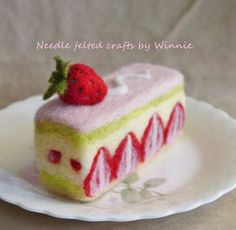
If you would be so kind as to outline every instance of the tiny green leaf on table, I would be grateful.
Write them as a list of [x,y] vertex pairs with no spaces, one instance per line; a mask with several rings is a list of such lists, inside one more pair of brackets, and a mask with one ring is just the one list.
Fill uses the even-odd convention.
[[121,193],[122,198],[125,202],[134,203],[140,201],[142,197],[141,196],[139,191],[135,189],[130,188],[126,188],[122,190]]
[[141,190],[140,193],[141,197],[145,199],[147,199],[153,197],[152,192],[148,190],[146,190],[145,188]]
[[132,203],[138,202],[146,199],[150,199],[158,196],[162,196],[165,195],[157,191],[151,189],[159,186],[165,183],[167,179],[163,178],[153,178],[146,181],[145,181],[141,187],[134,184],[139,180],[139,176],[137,172],[133,173],[122,181],[123,185],[125,188],[119,192],[123,201],[125,202]]
[[159,186],[165,183],[166,181],[166,179],[162,178],[152,178],[154,179],[150,179],[145,182],[144,185],[145,188],[151,188]]
[[139,175],[136,173],[134,173],[132,174],[125,179],[123,181],[124,184],[129,184],[127,185],[133,184],[139,180]]

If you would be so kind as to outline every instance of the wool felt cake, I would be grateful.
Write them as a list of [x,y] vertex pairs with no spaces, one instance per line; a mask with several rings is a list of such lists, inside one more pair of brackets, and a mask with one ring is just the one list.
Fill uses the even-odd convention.
[[[97,103],[66,103],[65,96],[59,93],[60,97],[49,101],[38,110],[35,117],[35,133],[36,161],[42,183],[48,190],[81,201],[89,201],[97,198],[133,172],[146,162],[158,154],[163,146],[172,143],[184,125],[185,109],[184,78],[182,74],[175,70],[163,66],[140,63],[136,63],[127,66],[103,78],[107,87]],[[74,72],[67,65],[66,69],[70,72]]]

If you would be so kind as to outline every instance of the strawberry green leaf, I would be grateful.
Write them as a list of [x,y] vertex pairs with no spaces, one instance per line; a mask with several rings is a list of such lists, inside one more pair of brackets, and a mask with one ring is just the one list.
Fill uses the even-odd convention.
[[51,96],[57,92],[56,87],[57,86],[53,84],[51,85],[50,85],[45,93],[44,92],[43,99],[46,100],[51,97]]
[[70,62],[66,62],[58,56],[55,56],[54,59],[56,62],[56,71],[60,73],[63,77],[63,78],[67,78],[69,63]]
[[56,62],[56,70],[52,72],[50,77],[49,80],[50,85],[43,97],[44,101],[45,100],[51,97],[53,94],[58,93],[59,95],[63,95],[67,87],[67,79],[69,67],[69,62],[66,62],[58,56],[55,56],[54,59]]
[[68,81],[64,80],[59,83],[61,84],[58,84],[56,88],[58,89],[56,90],[59,95],[63,95],[67,87],[67,82]]
[[69,63],[71,62],[66,62],[65,64],[64,62],[63,73],[64,78],[67,78],[69,69]]
[[61,81],[63,76],[57,71],[53,71],[50,78],[49,79],[49,83],[57,84],[58,83]]
[[63,73],[63,71],[64,61],[59,57],[61,56],[55,56],[54,59],[56,62],[56,71],[60,72],[58,73]]

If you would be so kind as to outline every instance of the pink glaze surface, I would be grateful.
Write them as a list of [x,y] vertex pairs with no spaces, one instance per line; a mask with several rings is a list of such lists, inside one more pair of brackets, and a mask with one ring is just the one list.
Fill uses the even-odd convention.
[[37,111],[35,119],[40,121],[47,120],[63,124],[84,133],[89,132],[104,125],[120,118],[136,108],[141,107],[153,99],[165,93],[177,85],[181,84],[183,80],[182,74],[175,70],[163,66],[141,63],[135,63],[122,68],[104,77],[110,89],[115,86],[113,81],[118,73],[142,73],[148,69],[151,71],[151,79],[142,79],[132,78],[125,81],[128,87],[128,93],[124,95],[107,95],[101,103],[91,106],[75,106],[66,104],[59,99],[54,99],[48,102]]

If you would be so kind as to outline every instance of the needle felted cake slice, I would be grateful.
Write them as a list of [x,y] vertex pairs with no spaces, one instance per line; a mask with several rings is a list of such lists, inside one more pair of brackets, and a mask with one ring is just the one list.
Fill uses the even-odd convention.
[[49,80],[50,86],[44,97],[46,99],[55,93],[59,94],[59,98],[51,100],[42,106],[37,112],[35,118],[35,135],[36,161],[42,184],[50,191],[81,201],[89,201],[98,197],[136,170],[147,161],[160,153],[162,147],[172,143],[184,125],[185,107],[184,81],[182,74],[175,70],[157,65],[138,63],[127,66],[105,77],[103,81],[92,68],[82,64],[70,65],[56,56],[57,65]]

